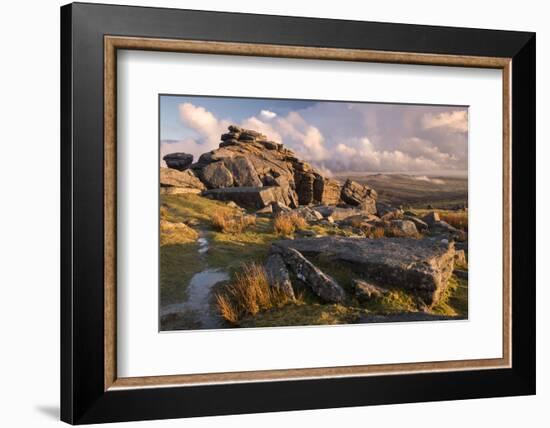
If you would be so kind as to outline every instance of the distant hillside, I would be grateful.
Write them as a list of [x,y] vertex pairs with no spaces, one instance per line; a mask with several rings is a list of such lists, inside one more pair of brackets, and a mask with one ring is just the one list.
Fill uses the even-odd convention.
[[[424,175],[390,174],[373,174],[375,175],[354,176],[353,179],[362,184],[366,184],[375,189],[378,193],[380,202],[381,201],[399,205],[410,205],[416,207],[424,207],[428,205],[439,208],[453,208],[457,206],[467,206],[468,202],[468,182],[467,178],[461,177],[429,177]],[[339,180],[345,180],[348,176],[342,175],[334,177]]]

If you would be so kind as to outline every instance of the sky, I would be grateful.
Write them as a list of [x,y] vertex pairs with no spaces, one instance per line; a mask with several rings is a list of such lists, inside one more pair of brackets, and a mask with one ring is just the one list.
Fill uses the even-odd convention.
[[296,152],[298,157],[309,162],[325,174],[360,173],[396,173],[454,175],[466,173],[468,158],[468,108],[463,106],[443,106],[296,100],[160,95],[160,119],[161,159],[166,153],[183,152],[194,154],[195,160],[202,154],[218,147],[221,135],[231,123],[264,133],[271,140],[282,143]]

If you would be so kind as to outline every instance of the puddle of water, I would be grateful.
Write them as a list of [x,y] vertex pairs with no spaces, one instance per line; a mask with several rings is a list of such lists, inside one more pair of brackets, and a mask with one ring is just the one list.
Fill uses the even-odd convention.
[[188,311],[200,324],[202,329],[215,328],[222,326],[221,320],[217,314],[213,313],[210,309],[210,297],[213,286],[218,283],[229,279],[229,275],[225,272],[218,269],[207,269],[194,275],[191,279],[187,291],[187,298],[185,302],[173,304],[165,306],[161,309],[161,317],[170,314]]

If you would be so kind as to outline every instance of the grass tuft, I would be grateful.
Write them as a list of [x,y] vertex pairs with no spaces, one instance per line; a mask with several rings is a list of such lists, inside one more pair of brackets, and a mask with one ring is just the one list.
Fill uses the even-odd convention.
[[459,211],[455,212],[445,211],[440,211],[439,213],[440,219],[448,223],[452,226],[456,228],[468,232],[468,211]]
[[214,228],[219,231],[225,233],[241,233],[247,228],[256,224],[256,217],[251,215],[236,214],[225,212],[216,212],[212,214],[211,221]]
[[235,280],[231,283],[224,286],[216,295],[216,302],[219,313],[228,322],[234,324],[238,324],[239,320],[249,316],[254,316],[260,312],[271,308],[280,307],[292,300],[282,291],[270,286],[265,271],[262,266],[254,263],[243,266],[242,271],[235,273]]
[[293,212],[289,213],[285,213],[277,215],[274,220],[273,225],[275,233],[285,236],[292,236],[296,230],[305,229],[308,225],[306,220],[301,216],[298,213]]

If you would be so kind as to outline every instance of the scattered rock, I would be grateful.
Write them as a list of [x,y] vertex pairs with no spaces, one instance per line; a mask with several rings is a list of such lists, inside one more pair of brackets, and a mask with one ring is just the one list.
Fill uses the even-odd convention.
[[444,221],[435,221],[430,226],[430,234],[438,236],[444,236],[451,240],[465,241],[467,238],[467,233],[461,230],[456,228]]
[[278,289],[284,292],[284,294],[293,300],[296,299],[290,278],[289,272],[283,258],[278,254],[270,254],[266,261],[264,268],[269,282],[270,286]]
[[188,168],[193,162],[193,155],[185,153],[179,152],[171,153],[164,156],[163,159],[168,167],[177,170],[182,171]]
[[291,211],[291,208],[277,201],[271,203],[272,210],[274,214],[278,214],[287,212]]
[[179,171],[175,169],[167,168],[160,168],[160,182],[161,190],[165,190],[165,193],[188,193],[188,191],[174,191],[177,189],[191,189],[196,190],[191,193],[197,193],[207,188],[204,185],[195,175],[192,171],[188,169],[183,171]]
[[381,218],[387,220],[401,218],[404,212],[400,209],[385,203],[380,202],[376,202],[376,214]]
[[272,245],[276,248],[292,248],[306,255],[316,255],[322,253],[332,259],[348,266],[353,271],[376,284],[400,288],[413,292],[430,306],[438,302],[442,294],[447,287],[454,267],[454,256],[455,252],[453,243],[444,244],[434,239],[389,238],[371,239],[342,237],[338,236],[321,237],[278,241]]
[[430,226],[431,226],[435,225],[433,224],[440,221],[440,217],[438,213],[434,211],[431,211],[423,217],[422,216],[422,220]]
[[414,223],[418,231],[423,232],[427,230],[428,230],[428,224],[416,217],[408,215],[406,211],[403,217],[404,220],[410,221]]
[[418,235],[418,231],[416,227],[414,222],[407,220],[391,220],[390,223],[390,227],[396,229],[405,236],[414,237]]
[[295,213],[302,217],[308,222],[316,222],[323,219],[323,217],[321,213],[316,210],[306,206],[304,207],[300,207],[293,210]]
[[[278,246],[274,245],[271,248],[272,253],[281,255],[285,263],[294,273],[298,278],[311,288],[313,292],[326,302],[339,303],[343,302],[345,298],[345,293],[341,286],[333,279],[316,267],[309,261],[298,251],[292,248],[284,246]],[[314,240],[317,238],[305,238],[305,240]]]
[[376,213],[376,207],[375,202],[377,195],[372,189],[365,185],[360,184],[350,179],[347,179],[341,190],[341,199],[346,203],[353,206],[358,206],[363,204],[363,210],[367,210],[372,211],[373,214]]
[[271,204],[267,206],[256,211],[256,215],[263,216],[271,216],[273,213],[273,205]]
[[359,301],[368,301],[376,298],[380,298],[389,292],[388,290],[377,286],[367,282],[363,280],[355,279],[352,282],[355,295]]

